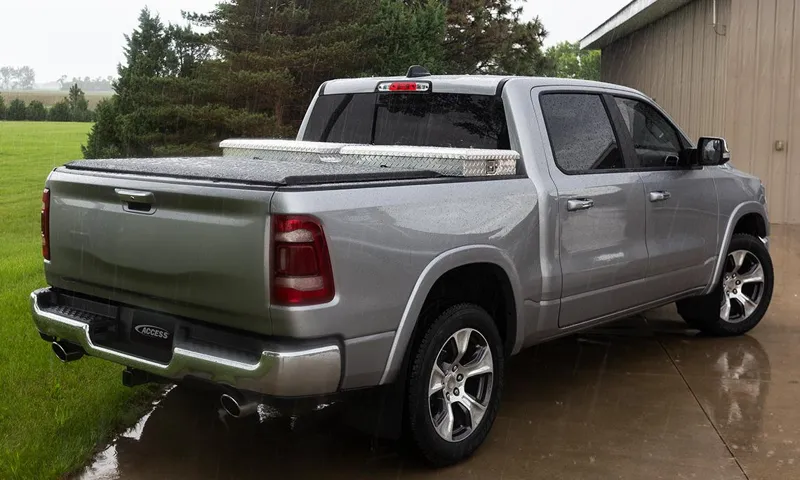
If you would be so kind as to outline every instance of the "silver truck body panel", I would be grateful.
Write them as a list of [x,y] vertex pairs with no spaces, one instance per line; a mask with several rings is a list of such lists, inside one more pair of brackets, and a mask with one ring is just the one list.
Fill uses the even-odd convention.
[[716,189],[711,169],[688,169],[647,172],[639,172],[646,193],[661,191],[670,192],[671,198],[667,201],[655,201],[648,199],[644,202],[647,228],[646,243],[649,259],[647,270],[647,277],[661,286],[659,295],[670,295],[684,290],[688,287],[705,286],[717,255],[718,235]]
[[[51,174],[47,184],[51,191],[51,244],[52,260],[44,265],[48,285],[165,312],[266,334],[270,333],[269,315],[265,272],[267,259],[264,248],[269,206],[273,191],[185,185],[149,180],[134,180],[69,173],[60,169]],[[125,189],[153,193],[156,207],[150,214],[127,212],[117,190],[124,185]]]
[[[497,262],[497,255],[482,257],[468,253],[470,249],[479,250],[486,246],[508,257],[507,266],[520,265],[519,261],[536,263],[537,251],[524,247],[535,244],[537,204],[526,178],[519,179],[371,188],[317,190],[313,192],[285,191],[273,198],[272,214],[311,212],[322,221],[331,249],[330,253],[336,287],[336,297],[329,304],[306,307],[270,307],[274,335],[305,338],[331,333],[350,338],[396,330],[414,290],[426,268],[432,269],[440,256],[447,256],[452,251],[465,258],[463,263],[486,261]],[[527,285],[532,298],[537,299],[539,275],[530,271],[520,281],[520,300]],[[357,309],[343,299],[358,298]],[[518,244],[519,238],[530,238],[525,245]]]
[[[658,171],[623,171],[568,176],[556,167],[538,95],[549,90],[621,94],[652,103],[646,96],[628,88],[594,82],[518,77],[429,77],[434,92],[495,95],[501,89],[511,148],[521,154],[516,177],[468,179],[359,180],[255,187],[234,181],[212,186],[177,178],[144,179],[132,173],[116,174],[56,170],[47,182],[52,191],[52,261],[46,264],[48,282],[55,287],[280,339],[333,339],[342,348],[342,390],[391,382],[397,378],[423,304],[436,281],[455,267],[478,263],[495,264],[509,279],[516,313],[507,343],[511,355],[528,346],[714,288],[735,223],[746,214],[758,214],[767,225],[765,194],[759,180],[727,166]],[[268,296],[268,247],[270,215],[309,214],[321,220],[329,247],[336,292],[330,303],[303,307],[271,306]],[[114,189],[153,191],[157,208],[152,216],[123,211]],[[336,80],[325,83],[315,95],[374,92],[379,82],[405,77]],[[596,204],[589,210],[567,211],[568,201],[590,196]],[[649,193],[665,190],[672,194],[668,201],[649,202]],[[192,234],[188,243],[174,241],[179,232]],[[312,107],[296,137],[302,141]]]

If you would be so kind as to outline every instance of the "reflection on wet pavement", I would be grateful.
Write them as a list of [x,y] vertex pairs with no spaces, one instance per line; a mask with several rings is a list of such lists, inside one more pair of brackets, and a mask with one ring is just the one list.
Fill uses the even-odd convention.
[[219,412],[216,394],[203,394],[178,387],[172,390],[151,413],[99,455],[78,477],[86,479],[117,479],[194,478],[202,479],[283,478],[459,478],[523,479],[538,478],[604,478],[800,479],[800,350],[800,267],[800,227],[773,227],[772,251],[776,269],[776,288],[768,316],[750,335],[734,338],[705,338],[686,328],[671,305],[580,335],[551,342],[522,352],[509,362],[503,405],[487,443],[467,462],[444,470],[428,470],[395,443],[373,440],[344,425],[338,405],[298,417],[284,417],[263,409],[260,418],[232,419]]

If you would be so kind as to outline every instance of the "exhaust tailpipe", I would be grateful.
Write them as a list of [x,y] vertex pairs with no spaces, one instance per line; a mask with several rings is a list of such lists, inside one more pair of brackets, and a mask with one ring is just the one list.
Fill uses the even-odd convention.
[[235,418],[242,418],[248,416],[257,412],[258,402],[233,393],[226,393],[220,396],[220,402],[223,409],[231,416]]
[[83,349],[73,344],[66,342],[60,342],[54,341],[51,345],[53,351],[60,361],[65,363],[77,360],[83,357],[84,353]]

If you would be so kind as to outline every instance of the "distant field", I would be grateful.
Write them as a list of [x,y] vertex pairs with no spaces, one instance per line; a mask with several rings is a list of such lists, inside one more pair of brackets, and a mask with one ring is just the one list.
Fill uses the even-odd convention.
[[40,246],[40,222],[41,194],[46,177],[54,167],[81,156],[80,146],[92,125],[86,123],[31,122],[0,122],[0,479],[43,479],[58,478],[79,466],[91,455],[96,445],[103,442],[121,424],[130,424],[149,403],[151,388],[128,389],[121,384],[122,367],[92,358],[64,365],[57,360],[46,343],[39,338],[30,316],[28,296],[33,289],[45,286]]
[[[33,100],[38,100],[48,107],[53,105],[68,95],[66,91],[32,90],[23,90],[21,91],[0,91],[0,94],[5,100],[6,105],[15,98],[19,98],[28,103]],[[85,92],[86,99],[89,103],[89,108],[94,109],[99,101],[114,95],[111,90],[106,92]]]

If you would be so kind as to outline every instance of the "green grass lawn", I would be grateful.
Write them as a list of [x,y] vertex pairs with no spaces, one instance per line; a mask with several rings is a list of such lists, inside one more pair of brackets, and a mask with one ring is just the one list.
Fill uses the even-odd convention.
[[80,145],[84,143],[91,125],[87,123],[0,122],[0,478],[51,478],[58,477],[80,466],[92,453],[94,448],[121,425],[132,422],[152,397],[152,389],[129,389],[121,385],[121,367],[91,358],[62,365],[53,354],[48,344],[40,339],[30,317],[28,296],[31,291],[45,285],[41,258],[39,218],[43,185],[48,174],[54,167],[81,156]]

